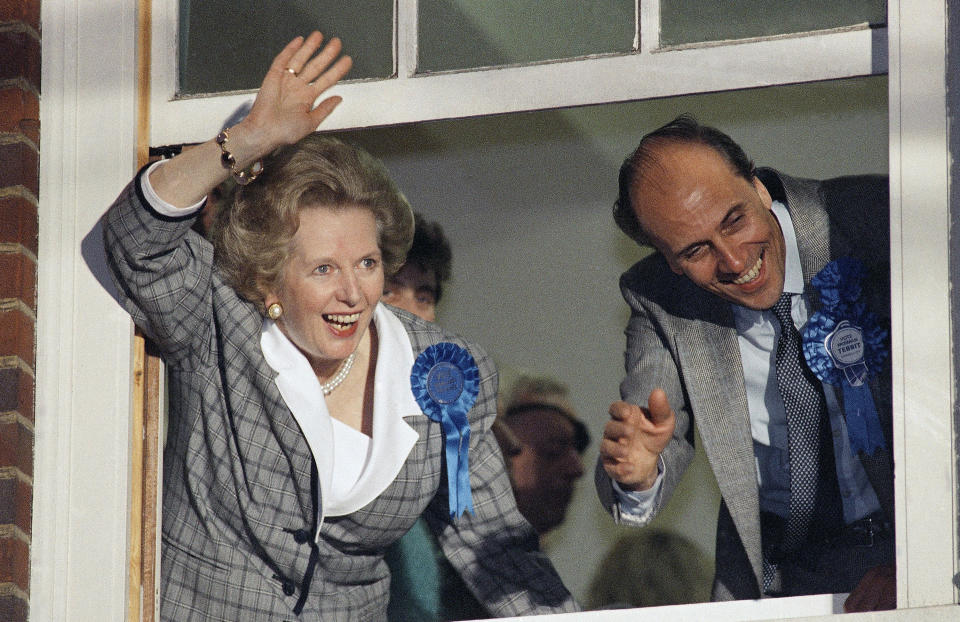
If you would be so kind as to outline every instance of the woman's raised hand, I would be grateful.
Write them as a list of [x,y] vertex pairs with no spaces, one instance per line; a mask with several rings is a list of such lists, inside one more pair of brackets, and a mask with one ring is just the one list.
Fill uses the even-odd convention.
[[[340,56],[341,46],[339,39],[333,38],[320,50],[323,37],[318,31],[305,38],[299,37],[290,42],[274,59],[247,117],[229,130],[229,138],[222,148],[229,151],[234,169],[243,171],[278,147],[294,143],[316,129],[341,101],[339,96],[328,97],[315,104],[319,97],[342,78],[350,69],[352,62],[349,56]],[[156,194],[169,204],[179,207],[194,206],[230,174],[231,168],[224,168],[220,145],[213,138],[196,147],[185,150],[178,156],[150,173],[150,181]]]
[[335,37],[320,48],[324,36],[315,31],[305,38],[299,37],[290,42],[274,59],[263,81],[255,101],[245,123],[258,138],[266,153],[278,146],[293,143],[316,129],[341,101],[339,96],[328,97],[316,104],[317,99],[327,90],[338,82],[351,68],[352,62],[349,56],[341,56],[341,41]]

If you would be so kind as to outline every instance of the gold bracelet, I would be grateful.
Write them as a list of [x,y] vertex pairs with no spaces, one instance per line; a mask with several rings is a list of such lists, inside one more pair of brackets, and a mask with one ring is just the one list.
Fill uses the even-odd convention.
[[224,168],[229,169],[232,176],[239,185],[244,186],[255,180],[263,170],[262,160],[258,160],[251,165],[249,171],[238,170],[235,158],[227,148],[226,144],[229,140],[229,132],[230,128],[225,128],[216,136],[216,142],[219,146],[221,151],[221,162]]

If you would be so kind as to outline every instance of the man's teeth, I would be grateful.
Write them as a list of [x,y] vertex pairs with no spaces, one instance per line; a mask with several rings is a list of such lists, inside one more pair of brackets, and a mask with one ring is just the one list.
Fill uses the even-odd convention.
[[360,318],[360,313],[354,313],[352,314],[325,314],[324,316],[325,320],[333,324],[339,325],[342,327],[348,326],[356,322]]
[[745,284],[755,279],[759,274],[761,267],[763,258],[760,256],[754,266],[748,271],[740,277],[734,280],[733,283],[739,285]]

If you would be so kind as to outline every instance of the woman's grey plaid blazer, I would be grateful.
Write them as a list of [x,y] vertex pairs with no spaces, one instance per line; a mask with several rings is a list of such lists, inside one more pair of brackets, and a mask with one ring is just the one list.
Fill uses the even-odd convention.
[[158,344],[169,371],[170,422],[163,466],[161,619],[182,622],[198,620],[384,620],[390,579],[382,553],[423,514],[438,535],[444,552],[482,602],[497,616],[573,611],[578,608],[546,557],[538,551],[536,535],[517,511],[499,449],[489,429],[495,415],[497,373],[484,351],[398,310],[416,355],[435,342],[450,341],[468,349],[479,366],[481,380],[478,400],[469,414],[471,427],[470,474],[475,512],[453,523],[449,518],[441,426],[422,415],[407,418],[420,437],[394,481],[372,502],[352,514],[324,519],[319,544],[313,541],[319,499],[312,494],[315,469],[309,446],[274,383],[275,373],[265,362],[260,345],[261,317],[253,305],[238,297],[213,268],[212,245],[189,229],[194,217],[170,218],[154,212],[143,197],[139,175],[118,197],[105,218],[105,244],[122,302],[137,324]]

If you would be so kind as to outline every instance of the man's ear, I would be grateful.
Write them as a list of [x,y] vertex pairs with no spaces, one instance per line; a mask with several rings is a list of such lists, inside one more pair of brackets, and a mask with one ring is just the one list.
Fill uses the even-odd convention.
[[763,204],[766,209],[771,210],[772,208],[772,198],[765,186],[758,177],[754,176],[753,179],[753,184],[760,197]]

